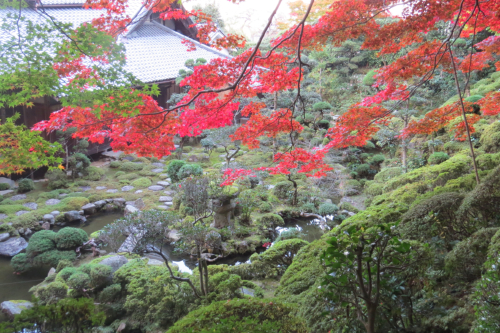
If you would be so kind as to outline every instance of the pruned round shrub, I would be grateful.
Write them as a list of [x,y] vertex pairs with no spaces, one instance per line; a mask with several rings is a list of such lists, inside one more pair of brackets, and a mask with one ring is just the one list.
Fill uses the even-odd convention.
[[200,175],[204,172],[203,171],[200,165],[196,164],[186,164],[181,167],[177,173],[177,180],[181,180],[190,176],[196,176]]
[[119,168],[121,166],[122,162],[120,161],[111,161],[110,164],[110,168]]
[[84,179],[94,181],[98,181],[104,176],[105,172],[103,169],[94,166],[90,166],[85,170],[85,174]]
[[66,267],[60,271],[57,275],[57,277],[63,279],[61,280],[67,281],[71,276],[77,272],[77,268],[73,267]]
[[377,166],[381,164],[385,161],[385,156],[382,154],[376,154],[369,159],[368,163],[372,165],[376,165]]
[[435,152],[429,157],[428,162],[429,164],[434,165],[439,164],[449,159],[450,158],[448,154],[443,152]]
[[67,267],[72,267],[73,265],[72,261],[68,260],[61,260],[56,267],[56,272],[60,272],[62,270]]
[[167,169],[167,173],[171,179],[172,181],[176,182],[180,180],[177,175],[179,170],[185,165],[187,164],[185,161],[181,160],[172,160],[168,165]]
[[487,127],[483,132],[480,139],[480,143],[486,152],[500,152],[500,122],[496,121]]
[[148,178],[144,177],[141,177],[131,182],[131,185],[135,187],[143,188],[148,187],[152,185],[152,181]]
[[55,281],[43,286],[36,289],[36,295],[39,299],[42,304],[53,304],[67,296],[68,286],[60,281]]
[[10,189],[10,185],[7,183],[0,183],[0,191],[6,190]]
[[27,255],[26,253],[19,253],[12,258],[10,262],[11,266],[13,267],[14,271],[19,273],[23,273],[28,271],[33,267],[30,259]]
[[291,182],[286,181],[282,181],[282,182],[277,183],[273,189],[273,194],[280,199],[287,199],[290,195],[290,193],[294,190],[293,185]]
[[120,165],[120,170],[127,172],[139,171],[143,169],[145,165],[141,164],[132,162],[125,162]]
[[273,229],[277,227],[278,226],[282,226],[284,225],[284,221],[282,217],[276,214],[269,213],[261,216],[256,222],[267,228],[271,228]]
[[468,102],[473,103],[474,103],[478,101],[484,97],[481,95],[473,95],[471,96],[470,96],[464,99]]
[[89,203],[89,202],[88,198],[84,197],[73,197],[69,196],[64,198],[60,201],[63,206],[64,211],[79,210],[81,209],[81,207]]
[[324,216],[331,215],[336,214],[334,213],[338,211],[338,207],[334,204],[328,203],[323,203],[318,207],[318,211],[320,215]]
[[31,237],[27,246],[26,251],[29,257],[33,257],[39,254],[47,251],[54,250],[56,247],[55,239],[56,235],[55,231],[47,230],[42,230],[34,233]]
[[88,240],[88,236],[86,232],[82,229],[70,227],[65,227],[58,231],[55,238],[56,245],[58,249],[74,249],[81,245]]
[[300,209],[302,212],[309,213],[316,213],[317,211],[317,210],[314,204],[310,202],[303,204]]
[[18,192],[23,193],[25,193],[31,191],[35,189],[35,186],[33,180],[26,178],[22,179],[18,182]]
[[400,167],[392,167],[388,168],[383,169],[374,176],[374,180],[378,182],[383,183],[390,179],[394,178],[403,174],[404,170]]
[[261,202],[259,206],[259,211],[262,213],[266,213],[271,212],[273,207],[272,206],[270,203],[266,202]]
[[304,235],[304,234],[301,229],[295,228],[291,228],[281,232],[278,236],[275,241],[275,243],[277,243],[284,240],[295,239],[301,239]]
[[90,285],[90,278],[88,274],[81,272],[77,272],[73,274],[72,274],[67,281],[67,283],[70,288],[80,290],[88,288]]
[[99,295],[99,301],[103,303],[110,303],[114,301],[120,294],[122,289],[121,288],[121,284],[117,283],[109,286],[108,286],[101,291]]
[[59,169],[52,169],[54,170],[49,170],[45,175],[45,177],[48,181],[48,188],[50,189],[54,189],[67,188],[68,186],[68,178],[65,172]]
[[97,264],[92,266],[90,273],[91,284],[94,288],[98,288],[102,287],[107,284],[110,279],[109,278],[112,272],[112,270],[110,266]]
[[383,190],[384,184],[373,182],[375,183],[372,183],[365,188],[364,193],[365,193],[372,196],[377,196],[382,194],[383,192]]
[[53,250],[44,252],[34,257],[33,262],[33,266],[43,266],[45,265],[53,267],[57,267],[58,263],[63,260],[74,261],[76,260],[76,253],[73,251],[66,251]]

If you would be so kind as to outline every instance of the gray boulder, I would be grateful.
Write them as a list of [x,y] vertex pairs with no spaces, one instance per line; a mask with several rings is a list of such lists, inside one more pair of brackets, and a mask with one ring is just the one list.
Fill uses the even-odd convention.
[[33,303],[23,300],[14,300],[12,301],[5,301],[0,304],[0,308],[2,312],[6,314],[10,319],[13,319],[15,315],[21,314],[20,313],[24,310],[33,307]]
[[139,212],[139,209],[131,205],[126,205],[125,209],[124,210],[124,215],[127,216],[134,213]]
[[96,207],[97,209],[101,209],[106,203],[106,201],[104,200],[100,200],[98,201],[97,201],[93,203]]
[[113,203],[118,206],[124,207],[126,202],[127,201],[123,198],[115,198],[117,199],[113,199]]
[[46,230],[50,230],[51,226],[52,225],[48,222],[44,222],[42,225],[42,229]]
[[17,194],[19,195],[15,195],[10,198],[10,200],[15,201],[23,200],[27,198],[26,195],[27,194]]
[[1,233],[0,236],[0,242],[3,242],[10,238],[10,234],[8,233]]
[[60,203],[61,201],[57,199],[50,199],[46,201],[45,204],[46,205],[50,206],[52,205],[56,205]]
[[81,212],[75,211],[69,211],[64,213],[64,217],[67,222],[78,222],[76,221],[85,222],[86,220],[86,218],[79,213]]
[[31,203],[24,203],[23,206],[28,208],[32,210],[36,210],[38,206],[37,203],[33,202],[29,202]]
[[158,181],[157,184],[161,186],[165,186],[166,187],[170,185],[170,183],[166,181]]
[[61,214],[60,213],[59,211],[58,211],[51,211],[53,212],[49,213],[55,217],[56,217]]
[[21,237],[14,237],[2,242],[0,242],[0,255],[3,256],[12,257],[16,255],[22,251],[28,246],[28,242],[23,238]]
[[111,267],[112,271],[111,274],[114,274],[120,267],[124,265],[128,262],[127,258],[121,255],[116,255],[106,258],[100,262],[100,264],[105,265]]
[[43,217],[43,221],[49,223],[49,224],[53,224],[55,223],[55,219],[54,215],[50,214],[45,214]]
[[159,185],[151,185],[153,186],[149,186],[148,189],[152,191],[160,191],[164,189],[164,187]]
[[90,203],[81,207],[81,208],[84,212],[84,214],[88,215],[92,215],[92,214],[96,213],[97,209],[96,205],[91,203]]
[[121,189],[122,192],[127,192],[133,190],[134,188],[133,186],[127,185],[128,186],[123,186]]
[[141,199],[143,198],[140,198],[136,200],[135,201],[133,206],[139,209],[143,209],[145,206],[145,204],[143,200]]

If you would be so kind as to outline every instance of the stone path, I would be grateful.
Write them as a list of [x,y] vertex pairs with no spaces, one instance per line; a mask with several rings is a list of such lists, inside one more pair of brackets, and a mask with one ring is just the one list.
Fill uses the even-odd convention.
[[164,169],[162,168],[159,168],[151,170],[151,172],[156,173],[160,173],[164,172]]
[[22,210],[23,211],[19,211],[15,213],[17,215],[15,216],[20,216],[24,214],[29,212],[30,211],[26,211]]
[[135,194],[143,193],[143,191],[142,190],[139,190],[135,191]]
[[151,163],[151,165],[159,168],[163,168],[164,167],[163,163],[155,162],[156,163]]
[[50,199],[46,201],[45,204],[46,205],[50,206],[52,205],[56,205],[60,203],[61,201],[62,200],[54,199]]
[[110,189],[105,192],[109,193],[116,193],[119,191],[116,189]]
[[159,185],[151,185],[153,186],[149,186],[148,189],[152,191],[160,191],[164,189],[164,187]]
[[105,186],[98,186],[97,185],[96,190],[104,190],[108,188]]
[[162,202],[172,202],[172,197],[168,196],[160,196],[159,201]]
[[85,192],[86,191],[92,190],[91,189],[91,187],[89,186],[81,186],[80,189]]
[[15,195],[10,198],[10,200],[15,201],[23,200],[27,198],[26,194],[17,194],[19,195]]
[[169,182],[165,181],[158,181],[157,184],[161,186],[167,187],[171,184]]
[[36,210],[38,206],[35,202],[28,202],[30,203],[26,203],[22,205],[32,210]]
[[122,192],[128,192],[134,189],[134,187],[129,185],[125,186],[124,185],[121,189]]

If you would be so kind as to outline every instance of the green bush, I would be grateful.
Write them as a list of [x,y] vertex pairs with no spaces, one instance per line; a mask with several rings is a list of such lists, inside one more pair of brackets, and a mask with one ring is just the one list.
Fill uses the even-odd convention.
[[274,229],[278,226],[282,226],[284,225],[284,221],[282,217],[276,214],[269,213],[263,215],[259,218],[258,218],[256,222],[267,228],[270,228]]
[[365,75],[362,81],[363,84],[367,86],[372,86],[376,81],[375,77],[377,73],[376,71],[372,69]]
[[186,164],[181,167],[177,173],[177,180],[181,180],[190,176],[196,176],[200,175],[204,172],[203,171],[200,165],[196,164]]
[[499,165],[500,165],[500,153],[495,153],[497,154],[483,154],[476,157],[476,161],[477,165],[480,170],[490,170],[494,168]]
[[265,301],[257,299],[232,299],[234,300],[216,302],[191,312],[172,326],[166,333],[220,332],[237,332],[260,333],[269,332],[292,333],[302,333],[309,332],[301,319],[293,315],[294,307],[276,300],[270,301]]
[[500,152],[500,122],[496,121],[487,127],[482,134],[480,140],[483,149],[487,152]]
[[187,164],[185,161],[181,160],[172,160],[168,165],[167,169],[167,173],[173,182],[175,182],[179,181],[178,176],[177,176],[179,171],[183,166]]
[[275,243],[277,243],[283,240],[296,239],[301,239],[304,235],[301,229],[295,228],[291,228],[281,232],[275,240]]
[[78,290],[81,290],[89,288],[90,284],[90,278],[88,274],[81,272],[77,272],[73,274],[72,274],[68,280],[67,283],[70,288]]
[[308,244],[308,242],[299,238],[293,238],[289,239],[277,241],[267,250],[261,253],[255,253],[249,258],[253,269],[268,278],[283,274],[288,266],[290,266],[295,256],[301,248]]
[[324,203],[320,205],[318,209],[319,214],[323,216],[331,215],[335,214],[338,210],[338,207],[334,204],[326,203]]
[[23,273],[28,271],[33,268],[30,258],[24,253],[20,253],[16,255],[11,259],[10,263],[16,273]]
[[67,178],[66,172],[59,169],[52,169],[54,170],[49,170],[45,175],[45,177],[48,181],[48,188],[51,189],[55,189],[66,188],[69,186],[68,177]]
[[267,202],[261,202],[258,209],[259,209],[259,212],[263,213],[267,213],[272,211],[272,207],[273,208],[271,204]]
[[67,281],[71,276],[77,272],[77,268],[73,267],[66,267],[60,271],[57,275],[57,277],[65,281]]
[[121,166],[122,162],[120,161],[111,161],[110,164],[110,168],[119,168]]
[[383,192],[383,190],[384,184],[382,184],[374,182],[375,183],[371,183],[368,187],[365,188],[364,193],[365,193],[372,196],[377,196],[382,194]]
[[[132,180],[137,178],[140,176],[136,173],[124,173],[117,176],[118,181],[119,180]],[[118,175],[118,172],[117,173]]]
[[355,207],[350,203],[345,201],[344,201],[340,203],[339,208],[341,210],[346,210],[350,212],[358,213],[360,210]]
[[273,194],[280,199],[288,199],[290,194],[294,189],[292,183],[288,181],[284,181],[277,183],[273,189]]
[[[61,200],[61,202],[57,208],[62,208],[59,210],[63,211],[80,210],[82,206],[83,206],[89,203],[89,199],[85,197],[66,197]],[[56,208],[55,206],[52,207]]]
[[68,267],[72,267],[72,262],[68,260],[63,260],[59,262],[56,268],[56,272],[60,272],[61,271],[65,268]]
[[55,237],[55,241],[58,249],[74,249],[79,246],[81,246],[84,242],[88,241],[88,236],[86,232],[82,229],[70,227],[65,227],[58,231]]
[[42,230],[34,233],[31,237],[29,241],[28,246],[26,250],[27,255],[32,258],[39,254],[47,251],[54,250],[56,247],[55,239],[56,235],[55,231],[48,230]]
[[31,191],[35,189],[35,186],[33,180],[25,178],[18,182],[18,192],[23,193],[25,193]]
[[385,161],[385,156],[382,154],[377,154],[373,156],[367,162],[372,165],[377,165],[377,166],[381,164]]
[[83,178],[87,180],[94,181],[98,181],[104,176],[105,172],[103,169],[93,166],[89,166],[85,171],[85,175]]
[[137,162],[149,164],[151,163],[149,159],[145,157],[137,157],[139,158],[135,158],[133,161],[133,162]]
[[109,280],[110,275],[111,277],[112,270],[110,266],[97,264],[92,266],[90,273],[91,285],[95,288],[100,288],[107,284]]
[[314,204],[310,202],[307,202],[302,205],[300,209],[302,212],[311,213],[316,213],[317,211],[317,210]]
[[139,171],[143,169],[144,167],[144,165],[143,164],[139,164],[132,162],[125,162],[120,166],[120,170],[127,172]]
[[322,142],[323,145],[327,145],[330,141],[331,140],[327,137],[325,137]]
[[131,182],[131,185],[135,187],[143,188],[148,187],[152,185],[152,181],[148,178],[144,177],[141,177]]
[[0,183],[0,191],[6,190],[10,189],[10,185],[7,183]]
[[434,165],[439,164],[449,159],[450,158],[449,155],[443,152],[435,152],[429,157],[428,162],[430,165]]
[[465,97],[465,101],[472,103],[474,103],[478,101],[484,97],[485,96],[477,95],[473,95],[471,96],[470,96],[466,98]]
[[315,147],[319,146],[322,142],[322,139],[317,137],[315,137],[311,139],[310,144],[311,146]]
[[102,303],[110,303],[114,301],[120,294],[122,289],[120,284],[116,283],[109,286],[108,286],[101,291],[99,295],[99,301]]
[[33,261],[33,265],[38,267],[46,265],[52,267],[57,267],[58,263],[63,260],[74,261],[76,260],[76,253],[73,251],[64,251],[53,250],[44,252],[34,257]]
[[35,296],[38,297],[41,304],[53,304],[67,296],[68,289],[67,285],[59,281],[55,281],[50,283],[45,286],[38,287],[35,292]]
[[371,168],[369,164],[359,164],[355,169],[356,174],[357,172],[358,177],[364,177],[368,176],[371,172]]

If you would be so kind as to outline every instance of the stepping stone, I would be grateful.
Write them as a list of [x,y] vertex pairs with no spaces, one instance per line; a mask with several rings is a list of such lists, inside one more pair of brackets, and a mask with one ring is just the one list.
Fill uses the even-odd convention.
[[143,190],[138,190],[134,192],[136,193],[135,194],[143,193]]
[[168,196],[160,196],[159,201],[162,202],[172,202],[172,197]]
[[162,168],[159,168],[151,170],[151,172],[156,173],[160,173],[164,172],[164,169]]
[[165,166],[161,163],[157,162],[153,163],[151,163],[151,165],[157,167],[162,168]]
[[116,193],[119,191],[116,189],[110,189],[105,192],[109,193]]
[[164,187],[163,186],[155,185],[151,185],[153,186],[149,186],[148,189],[152,191],[160,191],[164,189]]
[[52,215],[55,217],[61,214],[60,213],[59,211],[53,211],[49,214]]
[[108,187],[104,186],[98,186],[97,185],[96,190],[104,190]]
[[91,187],[89,186],[81,186],[80,189],[85,192],[86,191],[92,190],[91,189]]
[[166,181],[158,181],[157,184],[163,186],[167,187],[168,185],[169,187],[170,183]]
[[133,190],[134,188],[133,186],[127,185],[128,186],[123,186],[121,189],[122,192],[127,192]]
[[22,200],[26,199],[26,194],[17,194],[19,195],[15,195],[10,198],[10,200],[15,201]]
[[158,208],[161,209],[168,209],[171,207],[164,205],[159,205]]
[[164,195],[165,194],[169,196],[171,196],[175,193],[172,191],[164,191]]
[[160,174],[159,177],[163,178],[167,178],[170,176],[167,174]]
[[62,200],[54,199],[50,199],[46,201],[45,204],[46,205],[50,206],[52,205],[56,205],[60,203],[61,201]]
[[32,210],[36,210],[38,206],[35,202],[29,202],[31,203],[26,203],[22,205]]
[[173,204],[173,202],[164,202],[163,204],[167,206],[172,206]]
[[5,219],[9,216],[5,214],[0,214],[0,220],[1,220]]
[[7,190],[0,191],[0,195],[3,195],[1,196],[12,193],[15,191],[13,190],[9,190],[11,189]]
[[24,210],[16,212],[16,216],[20,216],[24,214],[29,212],[30,211],[25,211]]

